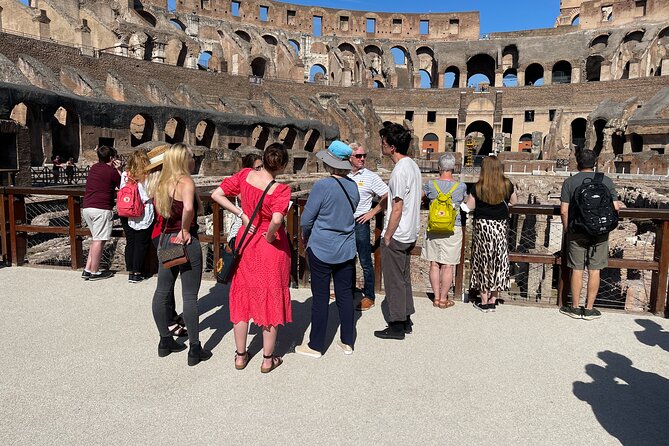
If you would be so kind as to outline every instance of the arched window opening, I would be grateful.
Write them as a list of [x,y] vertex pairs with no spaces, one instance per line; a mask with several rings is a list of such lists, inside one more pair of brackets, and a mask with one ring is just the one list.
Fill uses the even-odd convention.
[[575,151],[579,151],[585,147],[585,142],[587,122],[585,118],[578,118],[573,120],[571,124],[571,142],[575,149]]
[[198,123],[195,130],[196,144],[203,147],[211,148],[214,138],[216,132],[216,128],[214,123],[207,120],[203,120]]
[[[473,83],[472,78],[477,75],[480,74],[486,77],[490,86],[494,86],[496,62],[489,54],[478,54],[470,58],[467,64],[467,70],[468,78],[467,83],[470,87]],[[480,84],[480,81],[476,82]]]
[[407,65],[407,57],[406,52],[403,48],[399,47],[393,47],[391,50],[391,54],[393,58],[394,62],[396,66],[400,66]]
[[601,73],[601,67],[604,60],[602,56],[597,55],[588,57],[586,61],[586,81],[589,82],[600,81]]
[[518,85],[517,74],[517,70],[515,69],[509,69],[504,72],[503,79],[503,86],[506,87],[515,87]]
[[592,50],[597,51],[601,51],[605,49],[608,45],[609,36],[608,34],[605,34],[598,36],[594,39],[592,41],[589,46]]
[[624,43],[633,42],[640,43],[645,35],[645,31],[641,30],[637,30],[629,33],[625,36],[622,42],[624,45]]
[[621,74],[621,79],[629,79],[630,62],[628,61],[625,65],[623,70]]
[[58,155],[65,161],[71,157],[77,160],[80,152],[80,123],[78,115],[72,111],[60,106],[51,118],[51,129],[53,150],[52,155],[54,156]]
[[294,128],[286,127],[280,132],[279,137],[279,141],[285,145],[288,150],[292,149],[294,145],[295,141],[297,137],[297,132]]
[[325,67],[319,64],[314,64],[310,70],[309,79],[310,82],[320,83],[327,79],[327,75],[326,72]]
[[518,150],[521,152],[531,152],[532,148],[532,135],[530,134],[524,134],[520,137],[519,142]]
[[421,146],[421,155],[425,156],[427,159],[431,159],[431,154],[434,153],[439,152],[439,138],[436,134],[432,133],[428,133],[423,136]]
[[444,88],[459,88],[460,71],[457,67],[451,66],[446,69],[444,76]]
[[260,150],[264,150],[267,145],[269,139],[270,133],[270,129],[267,127],[261,125],[257,125],[254,129],[251,136],[253,146]]
[[[491,125],[484,121],[476,121],[467,126],[465,134],[469,137],[473,137],[475,141],[475,148],[478,147],[478,152],[476,152],[477,156],[481,157],[485,155],[489,155],[492,151],[492,142],[493,130]],[[479,165],[483,158],[475,158],[474,165]]]
[[596,140],[593,150],[598,157],[601,152],[603,147],[604,135],[604,129],[607,123],[605,120],[599,120],[594,121],[594,128],[595,132]]
[[251,69],[252,75],[257,77],[264,78],[266,71],[266,66],[267,62],[264,58],[258,57],[251,62]]
[[305,136],[305,141],[304,150],[310,152],[314,152],[316,146],[319,141],[320,137],[320,131],[314,129],[309,130]]
[[212,53],[209,51],[204,51],[200,53],[198,60],[198,69],[203,70],[209,70],[210,68],[209,63],[212,56]]
[[238,31],[235,31],[235,34],[248,43],[252,42],[251,41],[251,38],[249,34],[244,31],[240,30],[236,30]]
[[295,55],[299,57],[300,55],[300,46],[298,42],[294,40],[290,39],[289,42],[290,45],[293,49],[295,53]]
[[171,144],[183,142],[184,140],[186,129],[186,125],[182,119],[173,117],[166,123],[164,134],[164,138],[165,142]]
[[468,84],[468,88],[473,88],[477,91],[483,91],[486,85],[492,85],[490,79],[486,75],[479,73],[469,77]]
[[180,21],[176,19],[171,19],[170,22],[174,27],[182,31],[184,31],[186,30],[186,26]]
[[525,86],[542,86],[544,81],[544,70],[543,66],[537,63],[533,63],[526,68],[525,75]]
[[580,19],[579,15],[576,15],[572,20],[571,25],[574,26],[579,26],[580,24]]
[[430,74],[425,70],[421,69],[420,71],[419,69],[420,77],[420,88],[423,89],[428,89],[432,87],[432,80]]
[[156,18],[151,14],[147,11],[143,10],[135,10],[136,13],[147,23],[152,27],[155,27],[157,22]]
[[274,36],[270,35],[263,35],[262,37],[265,42],[269,45],[276,46],[278,42],[277,43],[277,39]]
[[378,80],[374,80],[373,84],[373,88],[379,89],[381,88],[385,88],[384,84],[382,82]]
[[14,106],[10,114],[10,119],[18,123],[23,126],[27,126],[28,122],[28,107],[24,103],[20,103]]
[[567,84],[571,83],[571,74],[572,68],[570,63],[566,61],[559,61],[553,66],[552,75],[552,82],[555,84]]
[[152,119],[148,115],[140,114],[136,114],[131,121],[130,126],[131,147],[135,147],[152,140],[153,136],[154,124]]
[[513,69],[517,69],[518,65],[519,52],[516,45],[510,45],[505,47],[502,53],[502,67],[504,70]]
[[632,133],[630,136],[630,141],[631,149],[633,153],[639,153],[643,151],[643,138],[639,135],[636,133]]

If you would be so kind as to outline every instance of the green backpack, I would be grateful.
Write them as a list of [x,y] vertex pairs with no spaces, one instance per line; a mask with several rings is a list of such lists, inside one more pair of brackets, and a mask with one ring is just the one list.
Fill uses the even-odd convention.
[[451,199],[451,195],[460,183],[456,182],[447,194],[443,194],[439,188],[436,181],[432,181],[439,196],[430,204],[428,217],[427,232],[438,234],[445,234],[454,233],[455,223],[457,215],[457,211],[454,207]]

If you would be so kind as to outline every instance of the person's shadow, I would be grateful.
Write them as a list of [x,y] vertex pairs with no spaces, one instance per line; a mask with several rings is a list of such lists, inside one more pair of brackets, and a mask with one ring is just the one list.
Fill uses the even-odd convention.
[[230,321],[229,304],[229,294],[230,284],[216,284],[210,288],[209,293],[201,297],[198,301],[198,309],[200,315],[207,313],[217,307],[219,307],[215,312],[204,319],[200,321],[200,331],[209,328],[214,330],[212,334],[203,347],[210,350],[215,349],[226,334],[232,330],[233,326]]
[[573,382],[573,392],[576,397],[590,405],[601,426],[625,445],[666,444],[669,434],[669,403],[669,380],[660,375],[634,368],[630,359],[620,354],[604,350],[597,355],[607,365],[588,364],[585,368],[587,374],[592,378],[592,382]]
[[[654,321],[647,319],[637,319],[634,321],[646,330],[635,331],[634,333],[638,340],[642,343],[649,346],[657,346],[668,352],[669,352],[669,332],[663,330],[663,327]],[[669,406],[669,401],[667,403]]]

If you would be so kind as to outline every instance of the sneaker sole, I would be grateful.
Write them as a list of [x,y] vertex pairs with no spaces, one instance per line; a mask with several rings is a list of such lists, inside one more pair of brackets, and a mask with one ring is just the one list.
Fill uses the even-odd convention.
[[582,316],[582,319],[587,320],[593,320],[601,318],[601,315],[596,315],[594,316]]
[[473,304],[473,307],[483,313],[486,313],[490,311],[488,309],[484,309],[480,307],[475,304]]
[[87,280],[91,281],[95,281],[107,279],[113,277],[113,275],[106,275],[102,277],[96,277],[92,276],[88,279]]
[[575,319],[579,319],[583,318],[582,315],[578,314],[575,314],[571,312],[567,312],[565,311],[559,310],[560,313],[564,315],[568,316]]

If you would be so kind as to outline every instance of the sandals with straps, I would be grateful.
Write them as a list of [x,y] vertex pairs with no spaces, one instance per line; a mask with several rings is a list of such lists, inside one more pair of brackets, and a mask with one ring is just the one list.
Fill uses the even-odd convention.
[[[248,364],[250,360],[250,355],[248,351],[241,353],[235,351],[235,367],[237,370],[241,370],[245,369]],[[240,357],[244,358],[243,363],[239,365],[236,361],[238,357]]]
[[283,362],[281,358],[273,355],[263,355],[264,360],[265,359],[271,359],[271,366],[267,368],[261,366],[261,373],[269,373],[281,365]]

